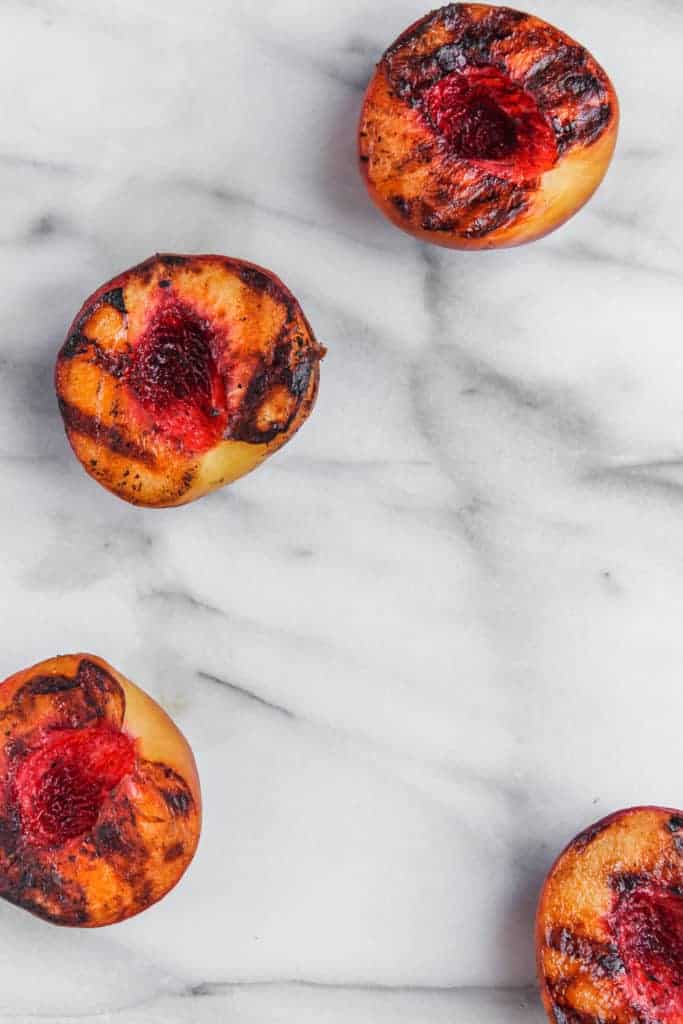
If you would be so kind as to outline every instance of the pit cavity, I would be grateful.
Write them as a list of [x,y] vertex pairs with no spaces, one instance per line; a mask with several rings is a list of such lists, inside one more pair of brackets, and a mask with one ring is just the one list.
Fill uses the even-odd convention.
[[523,177],[535,177],[552,167],[558,157],[554,132],[540,111],[533,97],[499,70],[492,67],[473,67],[446,75],[428,89],[423,96],[423,110],[428,123],[442,139],[449,154],[455,158],[482,163],[506,165]]
[[608,922],[625,969],[621,982],[629,1002],[649,1019],[661,1021],[680,1021],[683,1016],[683,898],[679,893],[655,884],[646,884],[619,896]]
[[221,438],[227,421],[225,390],[214,354],[217,348],[216,334],[209,321],[167,292],[150,319],[143,335],[136,344],[127,376],[127,381],[137,400],[153,422],[154,429],[190,453],[206,451]]
[[45,734],[40,745],[23,760],[16,773],[15,784],[23,840],[33,846],[46,847],[58,845],[87,833],[96,823],[103,805],[109,794],[135,768],[136,756],[134,740],[110,724],[100,723],[80,729],[53,730]]

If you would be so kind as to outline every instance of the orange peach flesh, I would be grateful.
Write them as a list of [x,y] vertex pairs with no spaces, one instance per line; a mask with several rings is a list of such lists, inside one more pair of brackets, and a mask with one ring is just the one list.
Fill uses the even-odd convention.
[[[4,743],[0,755],[2,806],[0,836],[0,896],[56,924],[96,927],[115,923],[140,912],[163,897],[178,882],[195,854],[201,827],[201,795],[195,761],[187,741],[164,711],[145,693],[100,658],[85,653],[55,657],[16,674],[0,685],[0,714]],[[86,731],[103,723],[127,736],[134,745],[136,765],[103,800],[94,825],[86,833],[52,845],[36,846],[25,840],[12,789],[22,762],[50,736]]]
[[[187,503],[248,473],[289,440],[310,414],[317,394],[320,360],[324,354],[292,293],[271,273],[246,262],[215,256],[181,256],[159,255],[113,279],[91,296],[77,316],[58,357],[54,380],[70,444],[87,472],[109,490],[135,505],[165,507]],[[151,389],[140,388],[140,349],[169,306],[192,320],[194,357],[183,365],[182,339],[178,341],[174,359],[189,376],[188,388],[209,373],[215,409],[198,409],[198,402],[172,394],[156,404]],[[167,355],[174,343],[167,324],[163,327],[163,350],[153,350],[147,363],[158,376],[160,366],[169,375]],[[198,418],[206,429],[196,432]]]
[[[570,843],[548,875],[539,902],[536,931],[539,983],[544,1006],[553,1024],[596,1024],[600,1021],[627,1024],[661,1019],[662,1024],[683,1024],[683,1013],[679,995],[683,964],[680,960],[680,909],[683,905],[683,817],[678,810],[643,806],[619,812],[592,826]],[[663,900],[678,902],[678,935],[671,932],[655,941],[653,937],[661,928],[657,920]],[[650,910],[624,922],[623,914],[635,914],[634,892]],[[662,970],[646,961],[658,956]]]
[[[562,225],[590,199],[603,179],[612,158],[618,134],[619,110],[616,94],[608,76],[585,50],[563,33],[535,17],[486,5],[458,4],[442,11],[457,10],[463,26],[449,25],[439,11],[412,26],[385,54],[366,92],[359,127],[360,166],[371,198],[392,223],[418,239],[449,248],[480,249],[513,246],[536,240]],[[460,45],[459,33],[466,29],[475,36],[491,30],[490,20],[508,15],[517,20],[490,45],[490,65],[503,68],[511,83],[523,89],[553,52],[577,54],[576,80],[590,75],[597,96],[587,96],[582,111],[571,98],[555,111],[544,104],[541,113],[550,122],[558,124],[559,139],[572,128],[570,113],[580,120],[599,99],[605,114],[604,123],[591,137],[562,146],[554,165],[532,180],[517,180],[513,159],[507,162],[455,158],[423,114],[419,91],[411,106],[398,92],[414,71],[414,62],[427,59]]]

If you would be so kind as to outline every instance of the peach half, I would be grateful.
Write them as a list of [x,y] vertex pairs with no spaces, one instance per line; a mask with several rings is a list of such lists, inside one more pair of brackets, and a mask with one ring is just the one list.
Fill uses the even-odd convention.
[[366,91],[359,126],[360,167],[373,201],[394,224],[421,240],[456,249],[498,248],[533,241],[560,226],[589,199],[605,175],[616,143],[619,115],[617,97],[608,76],[585,48],[541,19],[506,7],[455,2],[427,15],[405,31],[385,52]]
[[58,400],[70,444],[86,471],[106,488],[134,505],[165,507],[187,503],[248,473],[291,438],[310,414],[317,395],[320,360],[324,353],[294,296],[274,274],[250,263],[220,256],[160,254],[123,273],[98,289],[85,303],[73,322],[58,356],[55,377]]
[[50,922],[61,925],[91,927],[110,925],[139,913],[166,895],[182,877],[195,853],[201,829],[201,795],[195,763],[187,741],[164,711],[147,695],[99,657],[86,654],[58,656],[17,673],[0,684],[0,896]]
[[541,895],[537,920],[537,953],[541,995],[551,1022],[561,1024],[683,1024],[683,812],[659,807],[636,807],[613,814],[579,834],[562,853],[549,874]]

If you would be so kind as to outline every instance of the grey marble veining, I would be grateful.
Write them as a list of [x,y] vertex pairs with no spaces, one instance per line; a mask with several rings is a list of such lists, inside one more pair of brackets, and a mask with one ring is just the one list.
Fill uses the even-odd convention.
[[[425,248],[387,225],[368,202],[355,167],[354,136],[362,89],[382,48],[424,10],[410,0],[310,4],[305,0],[154,0],[103,5],[87,0],[5,0],[0,8],[0,84],[6,103],[0,154],[0,332],[0,431],[3,675],[60,651],[92,649],[149,690],[173,713],[197,752],[207,802],[200,853],[181,886],[148,914],[100,933],[64,933],[2,904],[0,1021],[103,1020],[125,1024],[192,1021],[535,1024],[542,1018],[533,991],[532,920],[539,885],[557,850],[578,829],[618,806],[646,802],[679,805],[683,464],[681,240],[680,50],[683,10],[672,2],[538,0],[532,9],[587,44],[612,74],[622,102],[623,124],[615,165],[594,201],[566,227],[540,243],[516,251],[462,255]],[[225,252],[268,265],[291,286],[328,350],[317,411],[294,441],[255,475],[186,509],[152,513],[128,508],[89,481],[68,451],[50,384],[55,352],[80,302],[103,280],[155,251]]]

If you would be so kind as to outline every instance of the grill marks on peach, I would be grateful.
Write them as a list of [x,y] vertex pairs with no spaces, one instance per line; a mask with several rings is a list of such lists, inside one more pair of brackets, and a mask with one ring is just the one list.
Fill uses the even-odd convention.
[[153,465],[155,460],[152,452],[126,435],[121,428],[104,423],[102,419],[96,415],[87,413],[66,401],[60,397],[59,406],[66,429],[87,437],[118,455],[123,455],[128,459],[148,465]]
[[528,210],[542,175],[575,146],[589,146],[601,135],[616,114],[608,79],[587,51],[539,19],[505,8],[454,3],[428,16],[405,32],[386,52],[366,96],[360,130],[360,159],[369,183],[399,216],[397,222],[408,230],[456,234],[465,239],[479,240],[509,225]]
[[275,347],[270,359],[260,358],[252,375],[241,403],[230,418],[230,434],[237,440],[253,443],[267,443],[289,428],[309,387],[312,370],[312,361],[306,353],[297,358],[296,351],[304,348],[304,340],[300,336],[292,340],[281,340]]
[[569,41],[550,26],[531,16],[502,8],[489,9],[483,16],[466,5],[455,4],[438,11],[403,37],[385,55],[383,62],[390,84],[397,94],[412,107],[421,108],[428,89],[451,73],[490,67],[511,80],[513,85],[527,93],[541,113],[549,118],[560,152],[577,143],[590,143],[611,115],[610,91],[604,75],[585,48]]
[[81,659],[73,676],[39,674],[17,685],[0,711],[0,777],[4,780],[0,793],[0,896],[54,923],[86,926],[113,922],[145,908],[166,892],[182,873],[193,854],[198,833],[199,812],[187,783],[172,768],[137,756],[135,746],[123,730],[126,700],[122,687],[106,670],[88,659]]
[[577,935],[566,927],[554,927],[546,934],[546,942],[549,947],[562,955],[578,961],[596,977],[613,977],[624,972],[624,965],[619,955],[617,946],[613,943],[597,941],[588,937]]

